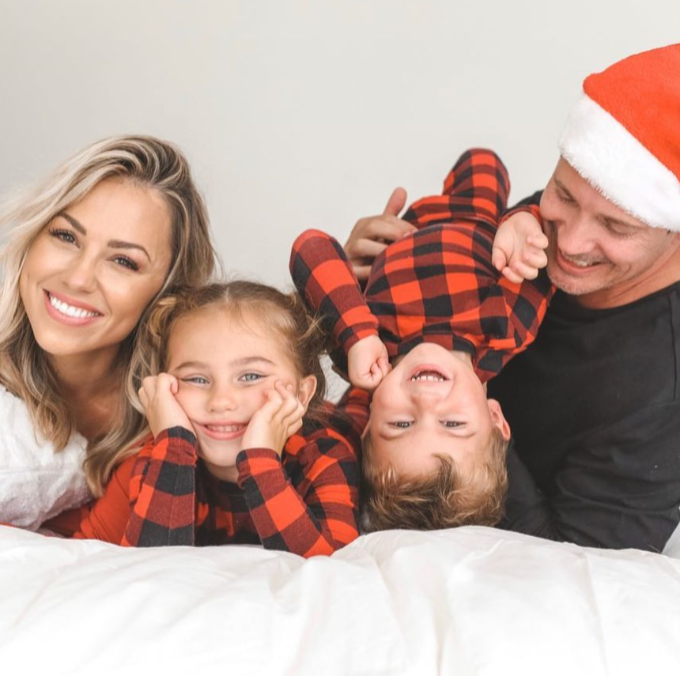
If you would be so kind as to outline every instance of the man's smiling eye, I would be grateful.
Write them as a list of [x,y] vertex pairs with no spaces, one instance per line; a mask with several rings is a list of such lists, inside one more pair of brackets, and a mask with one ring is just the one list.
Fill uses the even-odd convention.
[[609,221],[605,221],[605,227],[609,233],[618,238],[624,239],[633,237],[638,235],[639,230],[628,226],[615,223]]
[[571,196],[567,194],[562,191],[558,190],[556,193],[560,201],[566,204],[570,205],[575,204],[574,200]]

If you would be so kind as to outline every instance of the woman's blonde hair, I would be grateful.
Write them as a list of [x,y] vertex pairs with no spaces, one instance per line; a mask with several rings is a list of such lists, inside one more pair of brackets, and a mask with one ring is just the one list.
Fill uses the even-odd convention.
[[[194,183],[187,161],[178,149],[168,142],[148,136],[123,136],[104,139],[89,146],[64,163],[43,183],[17,196],[5,206],[0,219],[0,231],[8,234],[0,255],[0,383],[25,402],[37,432],[59,450],[65,447],[74,429],[72,416],[59,392],[58,380],[48,358],[35,341],[19,292],[19,278],[29,249],[40,232],[59,213],[84,197],[104,179],[117,178],[157,192],[164,200],[170,211],[172,232],[172,263],[164,284],[151,302],[134,330],[121,345],[117,366],[120,383],[122,420],[105,435],[89,443],[85,466],[90,480],[103,480],[110,472],[109,459],[126,443],[144,431],[145,420],[126,398],[124,390],[136,396],[137,385],[130,368],[137,363],[137,331],[158,298],[181,287],[203,285],[213,276],[217,259],[210,237],[206,206]],[[94,493],[101,493],[102,485],[95,482],[92,486]]]

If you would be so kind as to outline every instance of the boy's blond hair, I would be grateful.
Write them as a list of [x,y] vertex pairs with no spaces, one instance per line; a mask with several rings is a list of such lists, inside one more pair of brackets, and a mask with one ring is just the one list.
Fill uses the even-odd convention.
[[377,467],[374,460],[370,435],[366,434],[362,441],[363,454],[362,458],[364,493],[364,506],[365,528],[370,531],[393,529],[433,530],[468,525],[480,525],[493,526],[502,519],[507,488],[507,474],[505,460],[508,443],[498,428],[493,427],[486,450],[471,473],[464,474],[450,457],[442,454],[434,454],[440,461],[439,469],[433,474],[417,477],[400,476],[394,465],[382,470]]

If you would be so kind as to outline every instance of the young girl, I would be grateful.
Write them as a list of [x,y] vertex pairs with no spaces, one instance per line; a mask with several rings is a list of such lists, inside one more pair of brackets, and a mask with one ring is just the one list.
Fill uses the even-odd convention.
[[143,442],[139,452],[120,463],[102,497],[86,512],[74,537],[95,538],[128,546],[211,545],[230,543],[261,543],[265,548],[290,551],[304,556],[329,554],[357,537],[359,468],[356,455],[366,410],[366,394],[356,389],[342,406],[358,416],[350,421],[321,400],[326,382],[319,362],[320,332],[310,321],[298,299],[263,285],[238,280],[227,284],[214,284],[161,300],[140,338],[148,346],[149,374],[138,393],[153,435]]

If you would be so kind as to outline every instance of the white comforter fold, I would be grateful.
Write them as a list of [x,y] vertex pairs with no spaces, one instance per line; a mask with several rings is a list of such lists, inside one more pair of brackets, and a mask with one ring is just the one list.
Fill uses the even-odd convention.
[[584,549],[486,528],[467,528],[428,533],[386,532],[363,537],[330,558],[309,559],[247,547],[127,549],[96,542],[54,539],[0,526],[0,657],[4,668],[53,675],[78,671],[85,673],[133,671],[135,675],[189,672],[195,677],[209,667],[231,673],[367,674],[386,673],[574,673],[617,672],[650,674],[675,667],[680,661],[680,560],[649,553]]

